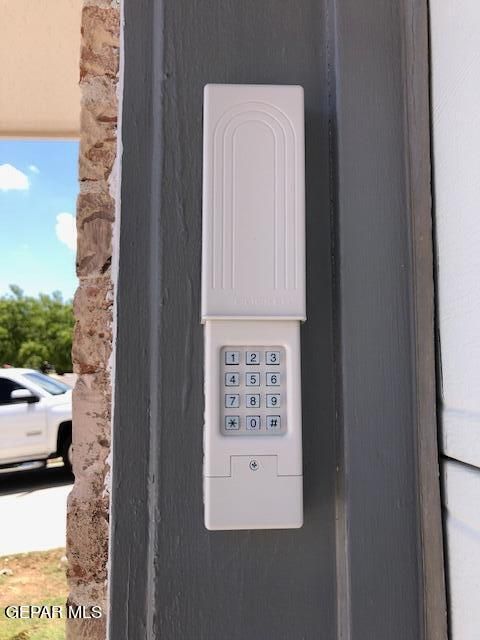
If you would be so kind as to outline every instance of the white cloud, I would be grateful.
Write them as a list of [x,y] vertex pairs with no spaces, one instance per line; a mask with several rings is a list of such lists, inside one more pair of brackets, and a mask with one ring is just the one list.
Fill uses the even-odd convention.
[[76,246],[77,236],[75,216],[70,213],[63,212],[56,215],[56,223],[55,230],[58,240],[66,245],[70,249],[75,252]]
[[0,165],[0,191],[19,190],[28,190],[30,186],[28,176],[10,164],[7,163]]
[[39,174],[40,172],[39,168],[36,165],[32,164],[28,166],[29,171],[35,174]]

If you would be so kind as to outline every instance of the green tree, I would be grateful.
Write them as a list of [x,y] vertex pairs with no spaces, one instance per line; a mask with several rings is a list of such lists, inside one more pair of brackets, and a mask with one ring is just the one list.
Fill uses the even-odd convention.
[[16,285],[11,285],[9,294],[0,297],[0,365],[9,364],[13,366],[38,368],[46,360],[60,373],[72,370],[71,353],[74,319],[71,301],[64,302],[59,291],[50,295],[42,294],[37,298],[28,296]]

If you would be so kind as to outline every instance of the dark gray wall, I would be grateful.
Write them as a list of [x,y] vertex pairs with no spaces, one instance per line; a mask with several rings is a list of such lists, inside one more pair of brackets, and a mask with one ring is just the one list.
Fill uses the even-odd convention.
[[[347,570],[352,597],[348,619],[353,638],[420,638],[418,602],[421,585],[412,573],[419,564],[419,529],[415,526],[417,506],[412,365],[411,279],[412,275],[408,194],[405,185],[405,140],[402,33],[397,26],[402,22],[401,3],[368,3],[348,0],[337,4],[336,60],[347,73],[337,73],[337,164],[337,244],[338,307],[341,311],[337,327],[340,337],[340,378],[344,463],[346,471]],[[375,4],[375,12],[365,12],[365,4]]]
[[346,585],[346,598],[340,602],[339,629],[354,638],[446,638],[446,616],[439,487],[435,399],[434,300],[430,176],[427,1],[417,0],[390,2],[334,0],[330,36],[335,93],[331,116],[334,161],[335,243],[337,402],[339,419],[337,432],[340,473],[339,492],[341,499],[339,543],[345,543],[346,555],[339,554],[339,585]]
[[[325,639],[335,637],[335,477],[329,173],[328,96],[324,6],[315,0],[304,2],[300,11],[296,0],[283,2],[250,0],[224,2],[168,0],[164,2],[126,3],[121,250],[115,422],[115,458],[113,544],[114,615],[111,619],[111,638],[161,637],[170,640],[293,640],[317,637],[320,628]],[[202,480],[203,381],[203,334],[200,322],[202,127],[203,85],[209,82],[258,83],[298,83],[305,87],[307,156],[308,320],[303,329],[305,525],[300,531],[208,532],[203,527]]]
[[[406,161],[406,87],[404,69],[404,3],[303,0],[138,0],[125,3],[125,89],[123,111],[123,168],[114,440],[110,638],[114,639],[217,640],[332,640],[337,637],[359,640],[409,640],[433,637],[425,626],[422,531],[417,449],[416,370],[416,322],[412,294],[415,283]],[[199,323],[201,232],[202,91],[207,82],[302,84],[305,88],[306,120],[308,322],[302,328],[305,503],[305,526],[300,531],[206,532],[202,515],[203,334]]]

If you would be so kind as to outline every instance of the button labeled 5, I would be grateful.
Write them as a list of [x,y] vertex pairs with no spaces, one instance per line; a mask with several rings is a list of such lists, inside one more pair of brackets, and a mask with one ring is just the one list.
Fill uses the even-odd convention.
[[260,386],[260,374],[258,373],[247,373],[246,376],[246,386]]

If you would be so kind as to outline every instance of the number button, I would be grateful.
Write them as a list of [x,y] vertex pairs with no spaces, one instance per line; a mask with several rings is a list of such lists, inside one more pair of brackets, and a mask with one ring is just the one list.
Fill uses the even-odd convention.
[[246,419],[246,429],[252,431],[256,431],[260,430],[261,421],[260,420],[260,416],[247,416]]
[[225,351],[225,364],[228,365],[238,365],[240,362],[240,352],[236,351]]
[[267,394],[266,397],[266,404],[267,408],[278,407],[280,407],[280,394]]
[[266,363],[269,365],[279,365],[280,363],[280,352],[278,351],[272,351],[268,352],[267,350],[266,355]]
[[238,373],[226,373],[225,376],[225,386],[239,386],[240,380],[240,374]]
[[240,417],[238,416],[226,416],[225,419],[225,429],[228,430],[239,430],[240,426]]
[[226,394],[225,397],[225,407],[228,408],[238,408],[240,405],[240,395],[238,394]]
[[280,430],[281,426],[281,417],[278,415],[268,415],[266,421],[266,426],[267,430],[272,431],[276,431]]
[[246,397],[246,404],[247,408],[260,407],[260,394],[247,394]]
[[266,375],[266,382],[267,386],[280,386],[280,374],[278,373],[267,372]]
[[247,352],[246,355],[246,364],[249,365],[256,365],[260,363],[260,352]]
[[260,374],[258,373],[247,373],[246,376],[246,386],[260,386]]

